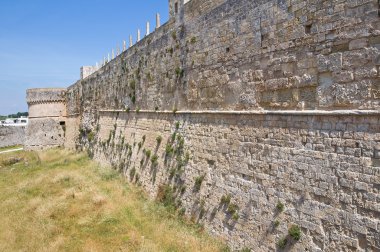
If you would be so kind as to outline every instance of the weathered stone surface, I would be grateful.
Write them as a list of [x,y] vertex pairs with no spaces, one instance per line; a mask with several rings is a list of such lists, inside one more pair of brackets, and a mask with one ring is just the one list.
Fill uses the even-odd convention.
[[26,130],[25,150],[35,150],[63,146],[65,141],[66,121],[66,89],[53,88],[49,89],[31,89],[27,90],[27,99],[29,110],[29,120]]
[[[379,116],[351,115],[349,120],[346,115],[305,116],[242,114],[179,114],[146,112],[134,113],[105,111],[100,113],[98,124],[100,128],[95,139],[89,143],[86,138],[82,139],[96,160],[122,170],[129,179],[134,181],[136,176],[130,177],[133,169],[138,175],[138,180],[153,198],[156,194],[159,186],[165,184],[186,188],[184,193],[177,196],[187,214],[205,225],[208,230],[228,238],[231,245],[237,248],[243,245],[263,251],[276,249],[276,241],[286,235],[288,225],[295,223],[303,228],[302,242],[294,244],[294,249],[325,250],[332,247],[337,250],[356,245],[362,234],[376,233],[380,220],[366,213],[377,213],[376,185],[379,181],[379,172],[371,163],[366,162],[365,149],[371,148],[377,159],[379,147],[375,140],[380,128]],[[171,144],[173,133],[184,138],[185,154],[169,156],[165,153],[166,146]],[[238,205],[240,218],[234,222],[219,201],[224,195],[231,195],[232,202]],[[340,124],[351,124],[351,119],[358,124],[366,123],[365,140],[360,133],[346,134]],[[188,152],[191,160],[183,167],[183,172],[176,172],[172,178],[171,172],[178,167],[178,160],[185,157]],[[154,166],[143,150],[151,150],[158,158],[158,163]],[[194,190],[195,179],[202,175],[206,176],[199,192]],[[334,240],[337,231],[334,226],[347,230],[349,235]],[[282,213],[277,213],[276,204],[280,201],[284,203],[286,210]],[[352,216],[351,209],[360,206],[364,210]],[[274,220],[280,220],[280,227],[273,229]],[[373,248],[377,248],[365,240],[359,242]],[[159,135],[163,138],[161,145],[155,140]],[[324,241],[322,245],[312,241],[319,238]],[[266,237],[265,243],[260,239]],[[368,169],[367,176],[363,171]],[[179,122],[178,130],[175,126]]]
[[[249,247],[256,251],[275,251],[280,239],[286,237],[290,226],[296,224],[302,228],[301,241],[289,243],[287,249],[298,251],[380,251],[379,189],[380,95],[379,67],[380,51],[379,41],[380,27],[376,1],[337,1],[190,0],[184,6],[181,0],[175,13],[175,0],[170,0],[170,20],[87,78],[79,81],[67,89],[63,100],[58,100],[59,106],[50,99],[46,104],[36,102],[30,109],[40,116],[32,123],[39,134],[50,131],[56,134],[60,132],[56,119],[48,122],[48,128],[41,127],[51,110],[57,119],[63,105],[67,112],[64,145],[71,148],[86,149],[98,162],[111,165],[125,174],[131,181],[141,184],[154,199],[160,185],[169,184],[176,188],[178,202],[190,218],[203,224],[211,232],[227,239],[234,249]],[[237,208],[235,217],[221,201],[222,196],[229,196]],[[42,136],[39,147],[52,144]],[[278,202],[282,202],[285,207],[283,212],[276,211]],[[62,137],[52,143],[62,145]],[[273,225],[277,219],[280,226]],[[160,135],[163,141],[156,142]]]
[[5,147],[19,145],[23,145],[25,141],[25,127],[10,127],[0,126],[0,148]]

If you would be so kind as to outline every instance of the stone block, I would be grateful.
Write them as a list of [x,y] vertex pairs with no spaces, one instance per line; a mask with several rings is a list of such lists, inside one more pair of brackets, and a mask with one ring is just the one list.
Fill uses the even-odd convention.
[[342,53],[332,53],[332,54],[325,56],[327,55],[318,55],[317,58],[317,64],[319,72],[324,72],[331,71],[329,72],[336,71],[340,71],[342,68]]
[[350,41],[349,46],[349,50],[351,50],[360,49],[365,47],[368,46],[368,39],[366,38],[360,38],[362,39],[357,39]]
[[380,159],[380,144],[377,144],[374,148],[374,158],[379,159]]
[[338,72],[334,72],[333,74],[333,78],[334,82],[345,83],[350,82],[354,80],[354,73],[351,71],[340,71]]

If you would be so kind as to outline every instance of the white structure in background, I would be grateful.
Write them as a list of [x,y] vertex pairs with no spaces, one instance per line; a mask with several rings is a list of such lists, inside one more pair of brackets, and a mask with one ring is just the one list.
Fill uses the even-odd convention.
[[6,120],[2,121],[0,121],[0,125],[3,126],[16,127],[27,126],[28,122],[28,118],[26,117],[22,117],[18,118],[7,118]]

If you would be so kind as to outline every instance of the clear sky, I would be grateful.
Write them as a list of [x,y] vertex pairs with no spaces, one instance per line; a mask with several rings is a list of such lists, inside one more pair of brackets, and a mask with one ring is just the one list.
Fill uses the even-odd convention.
[[27,105],[25,101],[25,93],[27,88],[50,87],[67,87],[79,79],[81,65],[93,65],[114,48],[118,45],[121,46],[123,40],[127,40],[131,33],[135,41],[138,27],[144,35],[146,21],[150,21],[152,31],[155,26],[155,15],[158,11],[161,15],[161,25],[168,20],[168,0],[0,0],[0,116],[20,112],[27,111]]

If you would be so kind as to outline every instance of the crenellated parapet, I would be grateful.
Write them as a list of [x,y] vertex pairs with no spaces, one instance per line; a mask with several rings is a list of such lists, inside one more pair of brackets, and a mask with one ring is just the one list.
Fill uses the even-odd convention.
[[34,89],[31,89],[27,90],[27,101],[28,105],[37,104],[50,103],[54,103],[65,102],[66,98],[66,89],[64,88],[38,88]]

